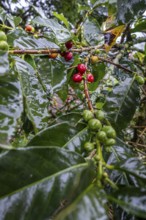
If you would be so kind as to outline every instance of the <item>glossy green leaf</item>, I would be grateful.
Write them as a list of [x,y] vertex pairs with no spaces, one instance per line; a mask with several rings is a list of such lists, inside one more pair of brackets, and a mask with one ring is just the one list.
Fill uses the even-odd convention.
[[[76,165],[79,163],[83,163],[85,162],[83,158],[79,155],[73,152],[69,152],[65,150],[60,148],[46,147],[30,147],[28,148],[19,148],[8,151],[2,154],[0,160],[0,171],[1,169],[0,183],[1,187],[0,188],[0,196],[3,196],[11,193],[34,182],[36,182],[46,177],[58,172],[71,166]],[[9,179],[9,181],[6,185],[6,179]],[[69,157],[67,156],[70,155]]]
[[143,21],[139,23],[132,29],[131,30],[132,33],[137,32],[146,32],[146,20]]
[[12,74],[10,74],[4,77],[0,77],[0,144],[8,144],[10,139],[11,139],[14,134],[17,123],[17,121],[20,117],[23,110],[22,101],[22,97],[20,84],[18,80],[17,79],[16,75]]
[[27,36],[29,37],[22,37],[18,39],[17,38],[14,42],[14,46],[19,48],[22,49],[40,49],[47,48],[45,49],[50,48],[59,48],[56,44],[52,42],[47,40],[48,39],[43,38],[39,39],[34,38]]
[[33,69],[37,71],[37,68],[33,55],[26,54],[24,57],[24,60],[28,63],[33,67]]
[[96,63],[98,64],[93,64],[92,67],[92,73],[94,74],[95,78],[95,79],[97,82],[98,84],[100,80],[102,80],[106,73],[106,65],[103,63]]
[[[108,0],[99,0],[95,1],[95,2],[93,6],[93,8],[97,8],[96,7],[106,3],[108,3]],[[110,3],[110,0],[109,2]]]
[[120,163],[119,164],[119,169],[126,172],[131,174],[142,179],[143,179],[143,180],[146,184],[146,167],[142,162],[141,160],[136,157],[132,157],[128,159],[123,161]]
[[115,219],[126,220],[138,220],[140,219],[135,216],[133,216],[133,215],[128,213],[120,207],[118,205],[114,204],[113,204],[112,208],[113,212],[113,215]]
[[78,198],[69,206],[61,212],[58,216],[53,219],[56,220],[69,220],[76,219],[81,220],[90,219],[97,220],[95,219],[102,220],[107,220],[109,219],[108,216],[106,208],[107,208],[106,205],[107,201],[105,197],[105,193],[104,191],[99,189],[98,187],[90,186],[85,192],[78,196]]
[[[104,63],[96,63],[98,64],[93,64],[92,67],[92,71],[91,71],[94,76],[94,82],[89,84],[88,83],[88,87],[90,91],[96,91],[96,88],[98,91],[98,87],[100,82],[104,77],[106,73],[106,67]],[[94,97],[94,94],[93,95]]]
[[110,201],[114,202],[124,209],[127,213],[130,213],[137,216],[145,219],[146,213],[146,208],[145,210],[146,204],[146,189],[133,187],[119,187],[119,190],[114,193],[108,197]]
[[12,30],[7,33],[7,38],[8,44],[12,47],[14,47],[14,44],[15,40],[20,39],[18,38],[24,37],[24,39],[28,37],[28,35],[26,31],[18,27],[18,28]]
[[80,114],[72,113],[71,114],[67,114],[59,118],[54,124],[40,132],[29,142],[27,146],[53,146],[64,147],[67,149],[81,153],[83,150],[83,146],[85,142],[89,139],[90,135],[87,129],[84,124],[78,123],[81,118]]
[[136,185],[138,180],[134,178],[130,175],[124,170],[122,170],[119,168],[119,164],[123,164],[122,163],[130,158],[135,156],[135,154],[133,150],[120,139],[118,138],[116,139],[116,143],[112,148],[112,152],[109,154],[108,152],[104,151],[103,152],[105,160],[109,164],[111,164],[115,166],[115,169],[109,172],[110,178],[113,181],[118,184],[129,185]]
[[8,23],[14,28],[15,28],[14,17],[11,15],[13,14],[7,13],[8,12],[1,7],[0,8],[0,19],[2,22],[3,23],[7,25]]
[[23,60],[17,57],[15,57],[16,64],[15,62],[16,69],[19,74],[23,95],[26,109],[25,110],[29,119],[32,123],[34,127],[34,128],[36,132],[38,128],[39,129],[43,128],[47,126],[49,113],[48,112],[48,101],[47,96],[45,92],[42,87],[37,78],[36,73],[30,64],[29,64]]
[[8,74],[9,70],[9,63],[8,56],[8,52],[4,52],[0,50],[0,76],[4,76],[4,75]]
[[[79,14],[78,11],[80,2],[83,2],[79,0],[79,1],[74,0],[70,1],[69,2],[65,0],[60,0],[62,1],[52,1],[53,4],[56,10],[55,11],[59,12],[57,13],[62,13],[63,11],[64,16],[71,22],[72,22],[74,25],[79,18]],[[84,0],[83,4],[87,4],[88,1],[86,0]]]
[[[65,88],[65,86],[67,83],[67,72],[66,67],[62,61],[57,59],[53,60],[54,59],[45,58],[44,59],[40,59],[37,63],[38,71],[41,79],[47,90],[48,94],[53,94],[57,92],[62,91],[63,87],[67,90],[67,88]],[[64,91],[65,93],[65,90]]]
[[33,5],[32,6],[35,10],[37,14],[41,16],[43,18],[47,18],[44,11],[41,7],[37,7]]
[[95,20],[93,20],[89,21],[91,20],[86,20],[86,22],[84,24],[84,36],[85,40],[90,44],[88,45],[97,45],[97,44],[99,40],[100,27],[97,21]]
[[137,158],[134,151],[120,139],[118,138],[117,137],[116,143],[114,147],[112,147],[112,152],[109,157],[109,153],[103,152],[104,153],[104,157],[106,160],[108,164],[110,164],[114,165],[115,169],[109,172],[110,178],[110,179],[118,184],[129,185],[135,186],[139,186],[143,187],[145,186],[146,178],[146,171],[145,173],[146,168],[144,164]]
[[109,94],[106,99],[106,103],[104,107],[104,110],[107,112],[111,122],[112,122],[115,127],[117,131],[117,133],[121,131],[121,129],[127,128],[126,127],[132,118],[139,103],[139,89],[137,84],[134,80],[133,78],[126,77],[126,79],[118,85],[114,87],[114,89]]
[[53,15],[65,24],[66,28],[69,28],[69,23],[67,19],[66,19],[62,13],[60,14],[56,13],[58,12],[53,12]]
[[53,19],[44,19],[40,17],[36,17],[33,21],[33,23],[43,26],[47,27],[51,29],[55,35],[57,40],[61,43],[63,43],[70,39],[71,37],[71,36],[70,32],[55,20]]
[[0,7],[0,19],[3,23],[4,22],[6,15],[6,13],[2,7]]
[[55,125],[53,125],[42,131],[37,134],[28,144],[28,146],[34,145],[35,146],[63,146],[67,142],[76,134],[77,130],[77,128],[73,128],[73,126],[70,126],[70,124],[66,122],[62,122]]
[[14,17],[14,22],[16,28],[22,21],[22,18],[20,17]]
[[123,141],[119,138],[116,138],[116,143],[112,148],[112,154],[111,152],[110,157],[108,153],[108,158],[106,158],[108,162],[108,163],[117,164],[129,158],[134,157],[135,154],[133,150]]
[[22,219],[36,219],[41,220],[50,218],[59,212],[63,208],[62,204],[70,204],[81,193],[90,185],[94,177],[94,171],[84,160],[81,156],[73,152],[67,151],[63,149],[53,148],[49,147],[43,148],[39,148],[30,147],[32,148],[22,149],[24,148],[9,151],[1,155],[0,162],[0,169],[2,174],[0,178],[1,179],[0,184],[0,219],[5,220],[10,218],[11,220]]
[[136,18],[134,17],[141,14],[145,11],[146,7],[146,0],[138,1],[140,0],[131,0],[133,1],[125,0],[118,0],[117,3],[118,12],[117,13],[117,18],[120,22],[125,23],[131,21],[129,20]]
[[11,14],[7,13],[6,15],[6,19],[10,24],[13,28],[15,28],[15,24],[13,16]]

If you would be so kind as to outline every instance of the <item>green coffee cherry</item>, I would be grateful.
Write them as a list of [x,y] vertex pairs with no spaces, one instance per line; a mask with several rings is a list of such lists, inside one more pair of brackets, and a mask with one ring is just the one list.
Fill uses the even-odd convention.
[[97,163],[100,159],[99,155],[96,154],[94,157],[94,158]]
[[102,126],[101,122],[97,119],[90,119],[88,122],[89,129],[93,130],[91,131],[96,131],[100,130]]
[[106,140],[105,143],[106,146],[111,146],[115,145],[116,141],[114,140],[116,139],[110,138]]
[[94,148],[94,144],[90,142],[86,142],[84,145],[84,149],[87,151],[92,151]]
[[106,134],[108,138],[116,138],[116,131],[110,126],[105,126],[102,128],[102,132],[103,130]]
[[105,118],[105,115],[103,111],[102,110],[98,110],[99,111],[96,111],[95,115],[97,116],[95,117],[101,121]]
[[90,119],[94,118],[94,114],[89,110],[84,110],[83,113],[83,118],[87,123]]
[[106,172],[104,172],[103,175],[104,178],[108,178],[108,173]]
[[102,142],[105,142],[107,138],[107,136],[105,132],[103,131],[99,131],[97,134],[97,139]]
[[106,152],[112,152],[111,146],[108,146],[105,148]]
[[9,47],[6,41],[0,41],[0,51],[8,51]]
[[0,31],[0,41],[7,41],[7,37],[5,33],[2,31]]
[[136,76],[135,78],[137,82],[141,85],[143,85],[145,83],[145,79],[144,78],[140,76]]

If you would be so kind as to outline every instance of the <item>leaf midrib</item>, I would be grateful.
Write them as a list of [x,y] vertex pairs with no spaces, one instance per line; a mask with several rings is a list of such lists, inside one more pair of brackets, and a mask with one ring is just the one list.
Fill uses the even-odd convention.
[[52,177],[55,178],[60,175],[75,169],[83,167],[88,167],[88,163],[86,162],[87,163],[83,163],[76,165],[70,167],[62,170],[56,173],[51,175],[48,177],[42,178],[42,179],[32,183],[21,188],[19,188],[19,189],[12,192],[1,197],[0,200],[1,200],[8,196],[11,196],[28,188],[32,186],[43,182],[47,180],[49,181]]

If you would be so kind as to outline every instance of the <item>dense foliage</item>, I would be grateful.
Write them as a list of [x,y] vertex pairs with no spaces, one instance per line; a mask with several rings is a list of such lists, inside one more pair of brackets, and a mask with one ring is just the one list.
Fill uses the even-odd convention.
[[[54,220],[73,220],[91,219],[105,220],[109,219],[124,220],[131,220],[146,219],[146,168],[145,161],[146,155],[146,68],[145,64],[146,60],[146,18],[145,13],[146,1],[111,0],[71,1],[44,1],[44,5],[39,1],[26,2],[26,7],[18,7],[18,1],[1,1],[0,16],[0,172],[0,220],[34,219],[41,220],[49,219]],[[15,9],[9,5],[16,5]]]

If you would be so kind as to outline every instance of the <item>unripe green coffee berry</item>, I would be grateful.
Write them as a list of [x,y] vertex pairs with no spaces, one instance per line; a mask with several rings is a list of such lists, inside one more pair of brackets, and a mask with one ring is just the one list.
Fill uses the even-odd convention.
[[86,142],[84,145],[84,149],[87,151],[92,151],[94,148],[94,144],[90,142]]
[[105,117],[105,115],[103,111],[101,110],[97,110],[95,113],[97,120],[98,118],[101,122]]
[[91,159],[93,162],[95,166],[97,163],[97,162],[94,158]]
[[107,138],[107,136],[105,132],[103,131],[99,131],[97,134],[97,139],[102,142],[105,142]]
[[97,163],[100,159],[99,155],[97,155],[97,153],[94,157],[94,158],[96,161]]
[[102,132],[103,130],[106,134],[108,138],[116,138],[116,131],[112,128],[114,127],[109,126],[105,126],[102,128]]
[[108,173],[106,172],[104,172],[103,175],[104,178],[108,178]]
[[112,151],[111,147],[113,146],[108,146],[105,148],[106,152],[112,152]]
[[102,126],[101,122],[97,119],[90,119],[88,122],[89,129],[93,130],[91,131],[96,131],[100,130]]
[[141,85],[143,85],[145,83],[145,79],[144,78],[140,76],[136,76],[135,78],[137,82]]
[[111,146],[115,145],[116,141],[114,140],[116,139],[110,138],[106,140],[105,143],[106,146]]
[[2,31],[0,31],[0,41],[7,41],[7,37],[5,33]]
[[0,41],[0,51],[8,51],[9,47],[6,41]]
[[136,40],[137,36],[136,34],[132,34],[131,36],[134,40],[135,38]]
[[90,119],[94,118],[94,114],[89,110],[84,110],[83,113],[83,118],[87,123]]

